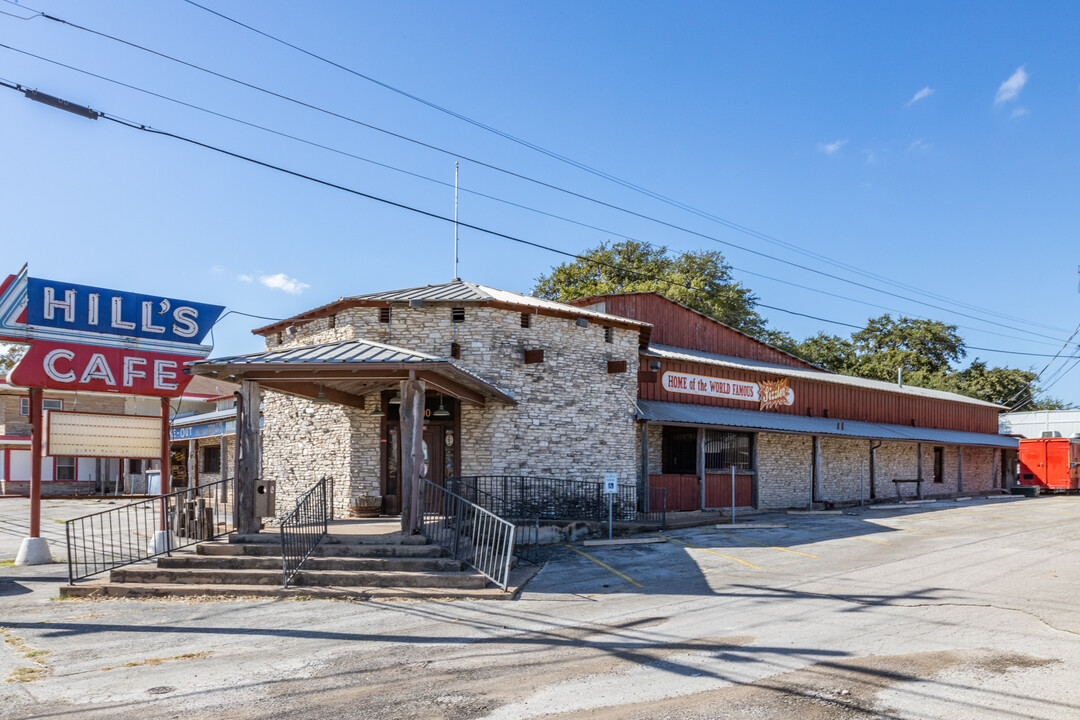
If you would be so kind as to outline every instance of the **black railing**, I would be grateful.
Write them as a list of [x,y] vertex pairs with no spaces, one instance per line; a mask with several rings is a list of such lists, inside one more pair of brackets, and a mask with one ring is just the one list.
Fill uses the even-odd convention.
[[65,522],[69,583],[106,571],[152,558],[207,540],[215,539],[234,532],[233,503],[220,500],[222,486],[234,480],[225,479],[191,488],[134,502],[118,507],[69,520]]
[[455,558],[469,565],[505,590],[508,584],[515,538],[515,525],[449,489],[421,477],[421,533],[434,543],[443,547]]
[[332,517],[332,478],[323,477],[297,500],[296,507],[283,517],[280,522],[280,538],[282,554],[283,586],[287,588],[304,562],[328,532],[328,522]]
[[[608,497],[604,494],[602,482],[528,476],[465,476],[447,479],[447,487],[501,517],[522,520],[532,519],[606,521],[608,517]],[[617,521],[666,523],[666,492],[664,488],[649,488],[647,498],[638,494],[636,486],[620,486],[612,499],[612,518]]]

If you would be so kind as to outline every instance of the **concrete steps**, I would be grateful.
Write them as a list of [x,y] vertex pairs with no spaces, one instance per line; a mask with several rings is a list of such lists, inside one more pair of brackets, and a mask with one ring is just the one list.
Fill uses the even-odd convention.
[[317,546],[287,588],[283,588],[279,537],[276,532],[244,536],[230,536],[227,542],[207,542],[196,546],[194,553],[185,551],[157,559],[157,563],[128,566],[111,570],[107,581],[92,581],[61,588],[61,595],[76,597],[136,597],[201,596],[402,599],[464,598],[483,599],[509,596],[503,590],[491,587],[487,579],[446,555],[445,551],[423,537],[394,534],[370,535],[329,535]]

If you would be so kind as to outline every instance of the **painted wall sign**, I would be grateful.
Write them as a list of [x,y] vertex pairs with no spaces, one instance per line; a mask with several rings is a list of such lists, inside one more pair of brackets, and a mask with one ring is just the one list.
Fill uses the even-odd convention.
[[787,386],[787,378],[758,383],[723,379],[669,371],[662,374],[662,387],[669,392],[747,401],[759,403],[759,409],[763,410],[792,405],[794,401],[794,391]]
[[226,421],[217,421],[196,425],[190,425],[174,427],[171,430],[171,441],[228,435],[235,433],[235,420],[230,419]]
[[48,415],[47,447],[46,454],[53,456],[131,458],[159,458],[161,454],[161,417],[154,417],[61,411],[50,411]]
[[32,345],[9,375],[12,385],[76,391],[111,392],[134,395],[178,397],[193,377],[183,372],[185,363],[205,358],[213,347],[200,344],[225,309],[219,306],[29,277],[26,266],[0,283],[0,339]]

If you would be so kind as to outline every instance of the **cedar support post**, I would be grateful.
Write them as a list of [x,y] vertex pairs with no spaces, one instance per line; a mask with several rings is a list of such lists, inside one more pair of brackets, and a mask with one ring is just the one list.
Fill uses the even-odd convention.
[[651,512],[650,504],[649,477],[649,458],[648,435],[648,424],[642,420],[641,425],[641,465],[638,485],[639,505],[642,512],[647,513]]
[[[227,435],[223,430],[222,434],[219,438],[219,480],[224,481],[229,477],[228,470],[228,463],[227,450],[228,446],[227,439]],[[228,501],[228,483],[223,481],[220,485],[219,499],[222,504]]]
[[699,427],[697,431],[697,436],[696,471],[698,476],[699,488],[699,509],[704,510],[706,506],[706,489],[705,485],[706,481],[705,444],[705,427]]
[[240,534],[254,534],[259,532],[260,519],[255,517],[255,486],[261,471],[261,462],[259,446],[260,394],[258,381],[242,380],[240,394],[241,411],[237,431],[238,476],[236,480],[235,517],[236,530]]
[[420,479],[423,467],[423,417],[425,405],[425,382],[415,379],[415,372],[410,370],[410,379],[401,381],[400,427],[401,447],[401,531],[405,534],[417,534],[421,523],[420,496]]
[[917,478],[920,482],[917,484],[918,490],[918,498],[923,499],[922,481],[923,479],[923,459],[922,444],[917,442]]

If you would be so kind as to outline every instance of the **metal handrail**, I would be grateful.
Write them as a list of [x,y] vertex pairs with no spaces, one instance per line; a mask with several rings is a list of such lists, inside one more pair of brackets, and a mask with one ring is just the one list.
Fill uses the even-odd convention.
[[425,478],[421,478],[421,533],[433,542],[444,548],[455,558],[465,563],[505,590],[508,586],[515,539],[516,525],[460,495]]
[[332,510],[332,477],[324,476],[311,488],[298,498],[296,506],[280,520],[280,540],[282,553],[283,587],[287,588],[303,564],[327,533]]
[[[219,499],[221,486],[234,480],[228,478],[163,495],[159,495],[65,521],[69,585],[80,579],[162,555],[200,542],[219,538],[234,532],[233,503]],[[163,530],[164,536],[156,536]]]
[[[464,497],[468,497],[485,508],[501,517],[522,520],[532,519],[606,521],[608,517],[608,501],[601,482],[530,476],[463,476],[447,478],[446,484]],[[666,492],[664,488],[647,488],[647,495],[639,493],[636,487],[620,485],[614,499],[614,520],[637,522],[657,522],[666,527]]]

